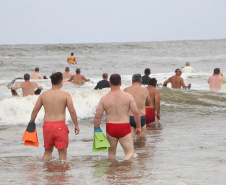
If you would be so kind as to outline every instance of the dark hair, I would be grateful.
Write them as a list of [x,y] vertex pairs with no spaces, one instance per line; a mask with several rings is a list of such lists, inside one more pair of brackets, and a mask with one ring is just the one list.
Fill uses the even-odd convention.
[[36,66],[35,71],[39,71],[39,68],[37,67]]
[[154,78],[150,78],[148,85],[153,85],[154,87],[157,83],[157,80]]
[[24,80],[29,80],[30,79],[30,75],[27,73],[25,74],[24,75]]
[[65,71],[70,71],[69,67],[67,67],[66,66]]
[[141,75],[139,74],[134,74],[132,77],[133,82],[139,82],[140,84],[141,80]]
[[120,85],[121,80],[121,76],[118,74],[113,74],[110,76],[110,80],[111,84],[116,86]]
[[220,69],[219,68],[215,68],[214,70],[214,74],[219,74],[220,73]]
[[72,57],[74,54],[75,53],[71,53]]
[[150,75],[151,71],[150,68],[146,68],[144,71],[145,75]]
[[103,73],[102,77],[105,79],[108,78],[108,74],[107,73]]
[[180,70],[182,69],[178,68],[175,70],[175,73],[179,71]]
[[79,68],[76,69],[76,74],[80,74],[80,72],[81,72]]
[[58,72],[54,73],[50,76],[52,85],[58,85],[63,79],[62,73],[61,72]]

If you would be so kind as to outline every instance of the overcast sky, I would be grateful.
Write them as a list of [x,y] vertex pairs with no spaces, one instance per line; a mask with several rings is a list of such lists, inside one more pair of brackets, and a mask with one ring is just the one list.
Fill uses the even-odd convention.
[[226,38],[226,0],[0,0],[0,44],[38,44],[71,43],[92,43],[115,42],[136,42],[182,40],[188,40],[219,39]]

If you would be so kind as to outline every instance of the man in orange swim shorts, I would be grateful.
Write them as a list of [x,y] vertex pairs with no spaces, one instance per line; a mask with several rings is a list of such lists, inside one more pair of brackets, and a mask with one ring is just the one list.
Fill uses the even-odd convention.
[[155,122],[155,108],[157,112],[157,119],[160,120],[160,94],[158,89],[156,89],[157,81],[155,78],[151,78],[149,81],[147,89],[148,89],[151,100],[151,102],[150,106],[146,106],[146,124],[148,124],[154,122]]
[[75,125],[75,135],[79,134],[79,128],[77,120],[77,115],[73,105],[71,95],[67,92],[61,90],[63,77],[61,72],[58,72],[51,75],[52,88],[45,92],[40,95],[32,112],[31,118],[30,122],[34,122],[38,113],[42,106],[44,106],[45,113],[44,118],[43,133],[44,141],[44,145],[45,151],[43,156],[43,160],[48,160],[51,156],[53,151],[54,145],[58,150],[60,160],[61,159],[67,159],[67,149],[69,141],[68,135],[69,131],[67,126],[65,123],[65,111],[66,107],[67,107],[71,116],[72,120]]
[[111,90],[108,94],[101,98],[96,113],[94,121],[94,125],[95,129],[99,129],[102,115],[105,110],[106,114],[106,126],[107,138],[111,146],[108,150],[108,158],[115,158],[117,146],[118,140],[125,152],[124,160],[128,160],[133,157],[134,153],[133,139],[131,133],[130,123],[129,118],[129,109],[133,113],[136,124],[136,129],[135,131],[138,138],[140,137],[141,133],[141,122],[139,112],[133,97],[129,94],[125,92],[120,89],[121,83],[121,76],[118,74],[112,74],[110,78],[110,82],[109,83]]

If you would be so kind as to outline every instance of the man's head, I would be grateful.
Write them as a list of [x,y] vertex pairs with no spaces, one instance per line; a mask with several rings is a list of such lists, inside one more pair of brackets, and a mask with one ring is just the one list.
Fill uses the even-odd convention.
[[190,66],[190,62],[187,61],[185,64],[186,66]]
[[214,74],[220,74],[220,69],[219,68],[215,68],[214,70]]
[[121,76],[118,74],[112,74],[110,77],[110,84],[114,86],[120,86],[121,84]]
[[58,85],[62,82],[63,78],[63,77],[61,72],[57,72],[55,73],[54,73],[50,76],[52,85]]
[[108,78],[108,74],[107,73],[103,73],[102,77],[103,77],[104,80],[107,80]]
[[132,77],[132,81],[133,83],[138,82],[136,83],[141,83],[141,75],[139,74],[134,74]]
[[144,71],[145,75],[150,75],[151,71],[150,68],[146,68]]
[[27,72],[25,75],[24,73],[24,80],[30,80],[30,76]]
[[154,78],[150,78],[148,85],[156,86],[157,84],[157,80]]
[[37,66],[35,69],[35,72],[39,72],[39,68]]
[[75,55],[73,54],[75,53],[71,53],[71,56]]
[[70,71],[69,67],[66,67],[65,70],[65,72],[69,72]]
[[81,72],[79,68],[76,69],[76,74],[80,74],[80,72]]
[[176,75],[180,76],[182,73],[181,69],[179,68],[178,67],[175,71]]

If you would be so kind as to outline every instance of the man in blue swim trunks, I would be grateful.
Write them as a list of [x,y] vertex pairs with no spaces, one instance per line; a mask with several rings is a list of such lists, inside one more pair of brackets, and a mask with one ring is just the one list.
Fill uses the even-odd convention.
[[[140,74],[134,74],[132,77],[132,86],[125,88],[124,91],[132,95],[136,103],[137,107],[139,111],[141,122],[141,138],[145,137],[146,133],[146,120],[145,113],[146,115],[145,106],[150,106],[150,98],[148,90],[145,88],[141,87],[142,82]],[[130,124],[133,138],[134,136],[134,135],[136,127],[136,123],[134,119],[134,117],[131,111],[130,112]]]

